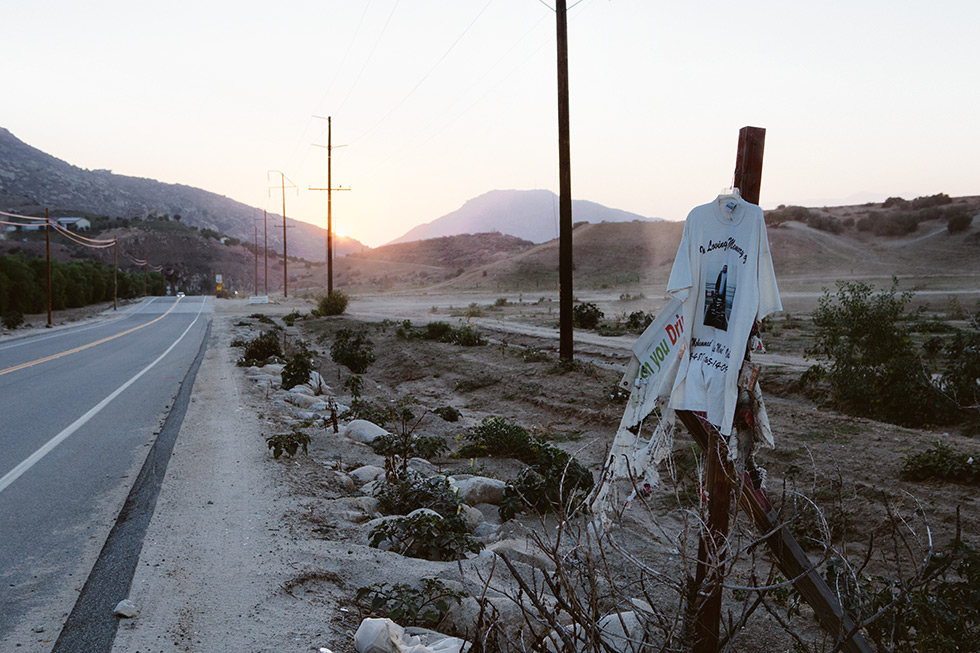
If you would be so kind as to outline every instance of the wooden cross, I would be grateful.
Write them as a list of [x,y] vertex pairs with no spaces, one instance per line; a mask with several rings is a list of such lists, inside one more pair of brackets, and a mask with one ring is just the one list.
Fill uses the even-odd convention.
[[[813,609],[822,626],[841,641],[841,648],[849,653],[871,653],[871,648],[850,618],[845,615],[838,600],[779,517],[762,491],[756,487],[747,472],[737,479],[719,432],[690,411],[678,411],[679,418],[706,454],[705,486],[708,493],[708,527],[700,539],[696,579],[697,599],[693,652],[698,653],[715,653],[718,649],[723,571],[730,518],[729,514],[733,481],[741,485],[737,494],[739,502],[751,515],[760,533],[772,533],[764,540],[782,573],[789,579],[795,579],[794,587]],[[739,189],[743,199],[754,204],[759,203],[765,134],[765,128],[744,127],[740,130],[735,171],[734,187]]]

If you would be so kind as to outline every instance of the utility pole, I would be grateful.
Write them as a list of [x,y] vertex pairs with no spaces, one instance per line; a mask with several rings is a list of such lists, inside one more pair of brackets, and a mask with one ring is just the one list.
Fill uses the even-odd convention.
[[573,273],[572,219],[570,160],[568,64],[566,4],[566,0],[556,0],[557,41],[558,105],[559,147],[559,258],[560,358],[570,362],[573,358],[573,296],[572,281]]
[[267,230],[267,210],[264,210],[264,263],[265,267],[264,274],[264,294],[268,297],[268,253]]
[[254,283],[254,295],[258,296],[258,268],[257,251],[258,247],[257,238],[257,225],[253,222],[253,239],[254,247],[253,251],[254,267],[254,273],[253,277]]
[[45,208],[45,225],[46,247],[46,273],[47,295],[47,321],[46,328],[52,328],[52,287],[51,270],[50,247],[50,221],[48,208]]
[[[327,191],[327,228],[326,251],[327,289],[328,296],[333,293],[333,240],[332,217],[332,190],[349,191],[351,188],[332,188],[331,171],[332,133],[331,116],[326,118],[328,123],[327,166],[327,188],[314,188],[310,187],[309,190]],[[319,115],[313,117],[323,119]],[[345,147],[345,145],[340,145],[336,147]],[[321,145],[313,144],[319,147]]]
[[[286,206],[285,201],[285,182],[287,179],[282,171],[271,170],[270,172],[277,172],[281,177],[282,206],[283,226],[283,259],[284,277],[283,282],[284,298],[288,298],[288,265],[287,242]],[[297,188],[293,183],[290,179],[291,188]]]
[[117,237],[113,237],[113,286],[114,290],[113,299],[113,311],[117,310],[117,292],[118,288],[117,281],[117,272],[118,268],[117,263],[117,252],[118,248],[117,243]]

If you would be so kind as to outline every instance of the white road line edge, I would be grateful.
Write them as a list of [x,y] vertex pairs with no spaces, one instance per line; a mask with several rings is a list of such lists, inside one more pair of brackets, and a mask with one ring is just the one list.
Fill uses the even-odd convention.
[[195,318],[180,336],[156,359],[67,427],[51,439],[0,479],[0,493],[4,490],[57,446],[99,413],[102,409],[162,360],[171,352],[196,323],[207,301],[203,301]]

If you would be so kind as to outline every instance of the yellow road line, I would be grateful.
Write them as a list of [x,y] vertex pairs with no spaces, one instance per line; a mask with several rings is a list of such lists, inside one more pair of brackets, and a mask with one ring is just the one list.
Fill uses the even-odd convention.
[[23,369],[27,368],[79,352],[103,343],[113,340],[151,325],[166,317],[170,312],[174,310],[181,299],[179,297],[176,302],[163,314],[151,321],[141,325],[85,345],[68,350],[43,358],[1,370],[0,371],[0,376]]

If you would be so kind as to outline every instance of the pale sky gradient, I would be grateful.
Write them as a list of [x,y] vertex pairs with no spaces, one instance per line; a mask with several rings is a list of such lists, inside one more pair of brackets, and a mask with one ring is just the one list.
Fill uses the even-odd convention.
[[[287,216],[326,226],[326,193],[305,190],[326,183],[325,153],[326,123],[311,115],[333,116],[333,154],[333,183],[354,189],[332,195],[336,231],[376,246],[460,207],[466,200],[493,189],[558,189],[555,21],[553,0],[336,0],[271,2],[188,0],[160,2],[0,0],[4,36],[0,61],[0,125],[34,147],[81,167],[192,185],[279,212],[279,191],[267,195],[266,170],[280,169],[300,187],[287,196]],[[944,192],[954,195],[980,194],[980,48],[977,43],[980,1],[677,2],[632,0],[568,0],[573,196],[648,216],[677,220],[731,183],[739,127],[750,125],[767,128],[761,205],[839,203]]]

